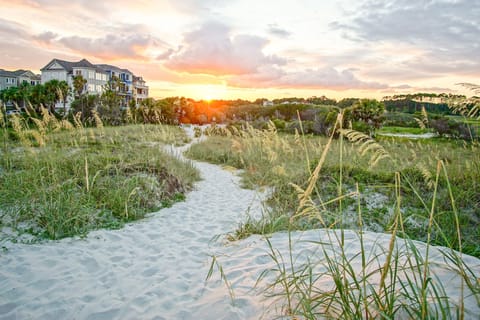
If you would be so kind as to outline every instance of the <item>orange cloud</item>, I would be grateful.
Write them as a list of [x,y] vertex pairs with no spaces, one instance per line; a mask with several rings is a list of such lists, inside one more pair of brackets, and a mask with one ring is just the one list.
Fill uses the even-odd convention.
[[185,34],[183,46],[176,52],[170,55],[168,61],[164,64],[169,68],[176,71],[192,73],[200,73],[216,75],[230,75],[253,74],[261,67],[265,65],[280,65],[285,64],[285,60],[273,55],[269,56],[265,55],[262,51],[268,41],[261,37],[246,35],[241,35],[231,36],[229,28],[224,24],[213,22],[208,22],[199,29],[195,31]]

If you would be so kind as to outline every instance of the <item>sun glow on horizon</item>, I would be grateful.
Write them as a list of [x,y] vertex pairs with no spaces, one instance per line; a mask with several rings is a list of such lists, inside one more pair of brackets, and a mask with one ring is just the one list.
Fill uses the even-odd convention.
[[205,100],[203,101],[210,102],[213,100],[217,100],[228,99],[228,90],[226,86],[222,84],[223,85],[213,84],[200,84],[191,86],[190,90],[188,90],[190,94],[198,99]]

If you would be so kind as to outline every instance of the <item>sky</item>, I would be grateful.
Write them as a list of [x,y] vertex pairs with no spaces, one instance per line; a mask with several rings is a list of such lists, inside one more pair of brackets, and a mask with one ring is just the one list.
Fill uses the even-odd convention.
[[146,80],[152,97],[184,96],[196,99],[243,99],[324,96],[332,98],[356,97],[381,98],[388,95],[422,92],[469,94],[458,83],[467,82],[480,84],[480,0],[259,0],[114,0],[0,0],[0,67],[7,70],[28,69],[37,72],[54,58],[75,61],[85,58],[93,63],[110,63],[128,69]]

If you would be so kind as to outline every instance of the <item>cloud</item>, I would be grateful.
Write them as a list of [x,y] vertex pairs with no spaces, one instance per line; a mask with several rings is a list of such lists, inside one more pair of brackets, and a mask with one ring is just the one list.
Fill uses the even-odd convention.
[[329,89],[339,90],[358,89],[367,89],[376,90],[389,88],[387,85],[376,82],[363,81],[357,78],[351,70],[338,70],[332,67],[323,67],[325,68],[308,69],[297,71],[286,71],[276,68],[264,69],[259,73],[252,75],[248,75],[237,77],[230,79],[229,84],[233,86],[244,87],[264,87],[287,88]]
[[92,38],[76,35],[70,36],[56,37],[55,33],[46,32],[37,36],[37,38],[52,43],[54,41],[75,52],[78,54],[96,57],[103,59],[150,59],[151,52],[156,52],[163,51],[168,45],[163,41],[149,34],[148,29],[142,25],[117,25],[109,28],[110,32],[100,37]]
[[161,53],[155,58],[158,60],[168,60],[172,55],[176,51],[170,48]]
[[144,48],[148,46],[150,42],[150,36],[145,36],[108,34],[101,38],[90,38],[75,36],[65,37],[58,39],[58,42],[70,49],[81,54],[89,55],[104,59],[127,58],[141,58],[141,48]]
[[291,34],[290,32],[282,28],[281,28],[276,24],[269,24],[268,26],[268,30],[269,34],[282,38],[286,38],[290,36]]
[[236,0],[223,1],[225,0],[180,0],[182,1],[176,0],[168,0],[169,3],[175,8],[183,12],[188,13],[193,13],[197,14],[201,11],[203,13],[210,12],[215,9],[224,7],[233,3]]
[[407,68],[419,68],[429,73],[440,73],[475,68],[480,71],[480,63],[477,58],[480,54],[480,45],[477,38],[480,33],[480,25],[478,17],[480,16],[480,2],[468,0],[436,0],[428,1],[406,0],[392,0],[380,1],[368,0],[361,3],[352,14],[340,23],[336,22],[330,25],[333,29],[342,31],[345,37],[358,42],[370,42],[374,45],[389,42],[411,45],[423,49],[424,53],[421,57],[413,55],[410,60],[404,62]]
[[21,24],[13,21],[0,18],[0,39],[10,40],[11,41],[14,37],[17,41],[20,37],[21,40],[25,40],[29,38],[29,34],[25,31],[25,27]]
[[282,65],[287,62],[283,59],[274,55],[265,55],[262,51],[268,42],[266,39],[256,36],[242,34],[233,36],[229,27],[223,24],[215,22],[208,22],[201,26],[198,30],[191,32],[185,34],[182,47],[175,54],[171,55],[169,60],[164,64],[169,68],[178,71],[192,73],[202,73],[216,75],[230,75],[251,74],[256,73],[259,68],[266,65]]
[[52,41],[53,40],[59,37],[59,35],[55,33],[50,31],[47,31],[40,34],[33,36],[34,39],[43,44],[50,44]]

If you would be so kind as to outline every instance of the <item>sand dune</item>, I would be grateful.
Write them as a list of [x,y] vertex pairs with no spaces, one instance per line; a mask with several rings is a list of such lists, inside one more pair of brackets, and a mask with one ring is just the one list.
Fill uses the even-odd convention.
[[[91,232],[85,239],[73,238],[31,245],[10,243],[1,244],[8,249],[0,255],[0,319],[246,319],[273,318],[276,312],[281,312],[281,306],[272,306],[253,289],[256,280],[263,270],[272,266],[265,239],[258,236],[234,243],[226,243],[222,235],[234,229],[247,213],[257,215],[261,213],[261,194],[255,191],[240,189],[238,176],[217,166],[198,162],[193,163],[200,170],[203,180],[196,184],[195,190],[188,194],[186,201],[152,214],[144,220],[131,224],[120,230],[102,230]],[[313,230],[292,235],[296,242],[295,251],[300,263],[308,257],[321,259],[321,255],[308,240],[324,238],[327,231]],[[205,282],[210,266],[212,254],[217,256],[233,289],[235,300],[231,303],[230,292],[216,272],[210,281]],[[439,261],[439,275],[453,284],[447,286],[453,296],[458,295],[458,281],[443,261]],[[288,234],[278,233],[269,238],[275,247],[286,256],[288,251]],[[354,256],[359,250],[357,234],[347,231],[347,243],[344,250]],[[366,233],[367,243],[388,243],[388,235]],[[465,297],[470,316],[479,315],[480,309],[473,297]],[[480,278],[480,260],[466,256],[466,261]],[[178,154],[186,147],[171,149]]]

